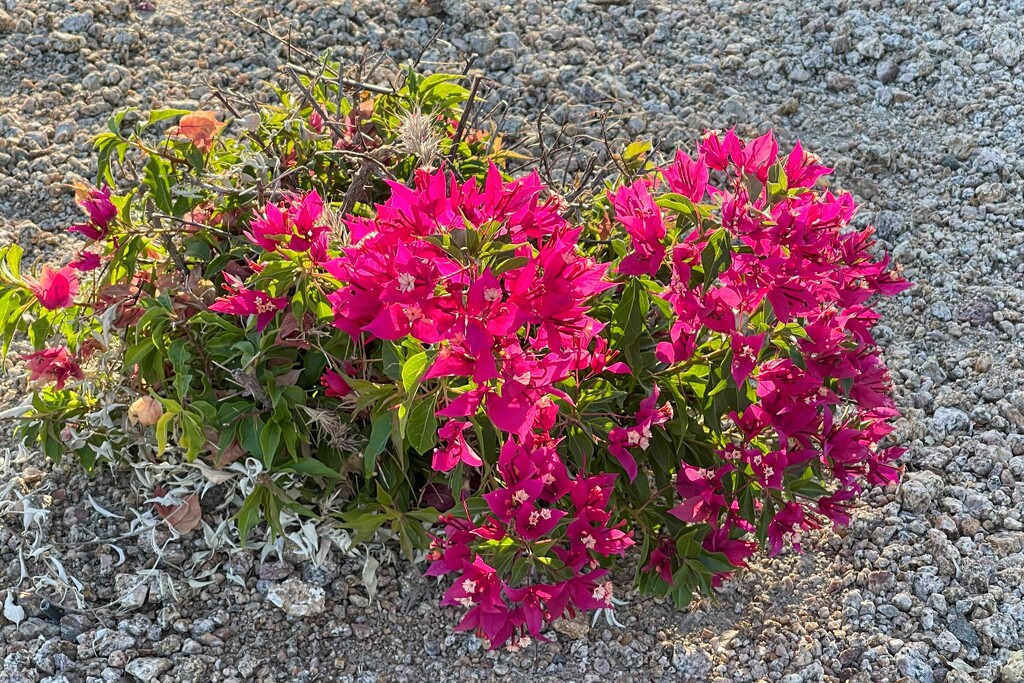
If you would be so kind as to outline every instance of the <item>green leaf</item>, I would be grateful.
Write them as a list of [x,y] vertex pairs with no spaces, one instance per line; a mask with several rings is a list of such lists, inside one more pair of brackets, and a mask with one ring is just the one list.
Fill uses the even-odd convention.
[[161,109],[153,110],[143,125],[147,127],[160,121],[177,116],[180,116],[192,113],[190,110],[184,109],[164,108],[166,109]]
[[436,393],[416,402],[410,413],[406,429],[406,441],[421,455],[425,454],[432,449],[437,442],[437,435],[438,427],[435,412]]
[[524,256],[516,256],[504,259],[492,268],[492,274],[498,276],[512,270],[521,268],[529,263],[529,259]]
[[339,472],[319,460],[311,458],[304,458],[295,462],[289,463],[281,468],[283,469],[312,476],[336,479],[340,477]]
[[392,427],[392,417],[389,410],[374,418],[371,429],[371,434],[364,455],[364,475],[368,478],[372,477],[375,471],[377,458],[384,449],[391,435]]
[[667,193],[657,197],[655,202],[659,207],[686,217],[696,226],[700,220],[700,213],[691,200],[686,196],[676,193]]
[[257,524],[260,518],[260,512],[267,494],[266,489],[259,483],[246,498],[238,512],[235,516],[236,523],[241,543],[243,547],[247,544],[247,539],[249,531]]
[[428,356],[426,352],[422,351],[409,357],[402,365],[401,377],[404,389],[408,393],[413,393],[420,379],[427,369],[428,361]]
[[701,553],[702,547],[697,537],[698,527],[692,527],[679,535],[676,541],[676,548],[679,555],[684,558],[695,558]]
[[20,279],[20,265],[24,251],[18,244],[10,244],[4,251],[4,261],[6,265],[7,273],[15,280]]
[[698,557],[700,563],[714,574],[720,574],[735,571],[737,568],[730,564],[724,554],[720,552],[711,553],[705,552]]
[[171,412],[165,412],[160,418],[156,424],[157,452],[157,456],[161,455],[165,452],[168,441],[168,432],[171,421],[175,418],[176,414]]
[[127,113],[134,110],[134,108],[125,108],[114,113],[107,121],[107,129],[113,134],[120,137],[120,129],[123,120]]
[[400,354],[400,347],[389,341],[382,341],[382,352],[385,374],[390,378],[397,381],[402,381],[403,358]]
[[265,467],[269,469],[273,466],[273,461],[276,455],[282,439],[282,428],[277,422],[271,421],[265,424],[260,433],[259,440],[261,450],[263,456],[262,460]]
[[206,438],[201,416],[188,410],[181,412],[180,426],[182,430],[182,434],[179,440],[182,447],[186,448],[188,460],[192,461],[200,454],[206,443]]
[[718,277],[720,273],[726,270],[731,264],[731,251],[730,236],[727,229],[723,228],[713,232],[701,253],[701,264],[704,274],[704,291],[706,292]]
[[631,167],[643,161],[645,157],[652,149],[651,141],[639,140],[631,143],[626,147],[622,155],[622,160],[626,165]]
[[636,278],[630,278],[623,289],[622,294],[612,318],[614,332],[616,333],[614,346],[620,349],[632,345],[644,331],[644,321],[650,304],[649,297],[645,289]]
[[171,181],[173,173],[169,162],[156,155],[151,154],[145,168],[144,181],[149,188],[157,208],[165,214],[173,214],[173,200],[171,192]]
[[353,544],[357,545],[369,541],[373,538],[377,531],[391,516],[374,511],[358,514],[346,513],[341,516],[341,527],[353,530],[352,539]]

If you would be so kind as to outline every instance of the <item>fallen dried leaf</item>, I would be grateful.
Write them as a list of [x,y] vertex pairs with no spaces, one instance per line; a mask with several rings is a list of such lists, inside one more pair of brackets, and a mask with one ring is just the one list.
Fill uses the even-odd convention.
[[236,461],[244,455],[245,451],[237,441],[233,441],[225,449],[221,451],[219,457],[215,458],[214,466],[217,468],[224,468]]
[[[186,534],[201,526],[202,510],[197,494],[192,494],[181,503],[177,505],[165,505],[158,503],[153,503],[157,512],[178,534]],[[157,487],[156,492],[157,497],[165,495],[161,487]]]

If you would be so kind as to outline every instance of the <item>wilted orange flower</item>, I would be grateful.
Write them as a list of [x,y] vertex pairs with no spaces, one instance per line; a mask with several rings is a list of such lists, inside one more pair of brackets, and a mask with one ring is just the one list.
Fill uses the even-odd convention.
[[206,152],[212,147],[213,138],[224,128],[225,124],[217,120],[215,113],[210,111],[197,111],[183,116],[176,127],[172,128],[168,133],[171,137],[182,137],[188,139],[199,151]]

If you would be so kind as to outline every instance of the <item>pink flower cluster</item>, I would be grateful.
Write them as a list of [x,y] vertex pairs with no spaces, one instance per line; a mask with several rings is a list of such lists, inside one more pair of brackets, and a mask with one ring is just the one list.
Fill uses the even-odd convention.
[[[324,206],[319,194],[314,190],[304,195],[287,194],[280,204],[268,203],[263,214],[253,219],[245,236],[253,243],[267,252],[279,252],[290,258],[302,254],[313,264],[322,264],[328,259],[328,237],[331,229],[321,222]],[[274,297],[265,292],[247,287],[242,279],[225,271],[225,286],[229,295],[218,298],[208,309],[212,311],[242,316],[255,315],[257,332],[265,329],[282,309],[287,308],[288,298],[284,296]],[[329,395],[340,396],[338,382],[325,375]],[[259,273],[263,265],[249,261],[248,270]]]
[[295,252],[308,252],[314,263],[321,263],[327,259],[327,240],[330,228],[319,223],[323,212],[323,203],[318,193],[314,190],[304,195],[288,195],[281,206],[271,203],[266,206],[264,215],[251,220],[250,230],[244,233],[253,243],[271,252],[283,249]]
[[[910,286],[890,271],[887,259],[875,260],[870,253],[872,230],[846,230],[855,208],[851,195],[809,190],[819,177],[831,171],[798,145],[782,160],[771,132],[746,144],[732,132],[706,134],[694,159],[682,153],[654,179],[642,179],[609,195],[617,218],[631,239],[632,252],[619,263],[619,273],[655,278],[664,285],[661,295],[675,315],[657,350],[657,358],[668,365],[698,362],[716,348],[728,348],[729,373],[742,393],[753,389],[751,406],[721,418],[731,441],[717,451],[718,465],[702,468],[683,462],[677,472],[679,503],[669,512],[684,522],[709,525],[718,548],[737,567],[752,550],[736,544],[751,526],[741,515],[735,492],[752,486],[762,493],[753,500],[757,513],[772,505],[767,535],[772,555],[799,543],[801,533],[826,517],[838,523],[849,521],[844,507],[860,489],[861,476],[874,486],[897,480],[899,470],[892,464],[903,449],[877,447],[892,428],[886,422],[897,414],[890,396],[890,379],[870,332],[879,316],[865,304],[873,294],[892,295]],[[814,502],[788,491],[785,477],[811,467],[819,479],[835,482],[837,491]],[[708,282],[697,270],[714,233],[724,227],[731,256],[727,266]],[[714,206],[698,220],[670,217],[657,202],[667,191],[696,205]],[[666,576],[675,551],[663,544],[651,556],[649,566]],[[611,450],[622,448],[623,431],[613,432]],[[679,238],[673,246],[664,244],[673,227]],[[635,464],[619,455],[628,472],[635,472]],[[793,345],[799,353],[799,364],[787,351]],[[723,182],[712,186],[713,175]]]
[[[604,578],[608,570],[599,568],[599,559],[624,554],[635,541],[614,522],[608,508],[616,474],[572,478],[557,451],[558,441],[544,433],[521,438],[509,437],[502,449],[496,466],[505,486],[484,495],[490,513],[479,523],[446,515],[444,537],[435,540],[427,575],[438,576],[454,573],[458,575],[441,604],[464,607],[467,611],[457,630],[476,631],[497,647],[511,640],[514,647],[523,644],[530,637],[544,639],[541,632],[547,625],[576,609],[589,610],[612,607],[612,584]],[[516,586],[472,549],[483,541],[510,541],[516,549],[515,561],[526,562],[537,556],[569,573],[564,580],[550,582],[532,581]],[[556,528],[562,528],[564,533],[554,534]]]
[[62,346],[45,349],[20,356],[22,360],[26,361],[26,366],[31,374],[30,380],[46,383],[55,382],[57,390],[62,390],[69,379],[83,380],[85,375],[75,359],[66,347]]
[[[589,346],[603,326],[588,314],[587,301],[613,285],[603,278],[608,267],[577,252],[577,241],[581,228],[570,228],[553,201],[540,198],[543,188],[536,174],[508,183],[492,165],[481,188],[474,179],[461,184],[446,172],[418,171],[413,189],[392,182],[392,195],[372,219],[351,218],[348,223],[352,244],[324,267],[344,285],[330,296],[336,326],[354,336],[397,341],[409,336],[437,349],[437,356],[423,378],[462,378],[466,384],[456,393],[447,394],[437,416],[450,420],[474,415],[480,407],[499,430],[519,435],[552,427],[557,410],[550,397],[565,395],[555,385],[579,371],[622,371],[616,364],[607,365],[607,345],[590,352]],[[449,426],[441,435],[447,439],[446,454],[436,460],[444,470],[458,461],[476,462],[460,439],[461,430]],[[460,241],[472,239],[503,258],[489,261],[476,258]]]
[[[393,183],[391,196],[372,219],[349,219],[352,245],[324,268],[343,284],[331,297],[336,325],[353,336],[397,341],[409,335],[437,351],[422,379],[444,378],[448,389],[438,404],[441,446],[434,452],[432,465],[439,472],[484,464],[465,436],[480,409],[492,425],[509,435],[499,458],[500,487],[484,495],[491,513],[482,523],[447,517],[444,540],[439,540],[430,574],[458,574],[444,602],[469,608],[460,628],[480,631],[496,647],[512,638],[539,637],[542,628],[574,607],[584,609],[610,606],[611,591],[595,558],[622,554],[633,542],[607,509],[616,475],[571,477],[557,452],[558,441],[549,436],[559,414],[555,399],[569,397],[557,386],[569,378],[628,372],[599,334],[605,326],[590,315],[588,301],[614,285],[605,278],[607,266],[579,253],[577,242],[582,228],[571,227],[561,215],[558,201],[541,197],[544,188],[535,174],[509,183],[492,165],[481,187],[473,180],[461,184],[445,171],[418,172],[413,189]],[[543,544],[548,559],[568,571],[571,578],[558,582],[533,581],[514,586],[477,552],[478,544],[499,539],[515,543],[515,561],[523,561]],[[659,422],[642,418],[641,430]]]
[[[72,307],[79,292],[79,273],[92,270],[100,266],[100,255],[84,250],[74,257],[70,263],[58,269],[45,264],[41,269],[38,277],[23,276],[23,284],[33,294],[40,306],[51,312]],[[31,374],[31,380],[46,383],[55,383],[57,390],[63,389],[69,380],[82,380],[85,376],[74,354],[65,346],[46,348],[21,356]],[[108,228],[119,212],[110,199],[110,188],[105,186],[102,190],[93,188],[84,193],[78,203],[89,217],[88,223],[72,225],[68,231],[81,233],[91,240],[106,238]]]

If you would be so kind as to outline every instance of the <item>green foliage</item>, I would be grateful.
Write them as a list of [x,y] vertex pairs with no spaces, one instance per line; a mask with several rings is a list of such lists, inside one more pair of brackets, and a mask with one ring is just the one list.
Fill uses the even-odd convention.
[[[439,151],[457,171],[470,177],[511,156],[501,151],[500,136],[465,128],[453,145],[469,94],[460,77],[408,71],[398,92],[370,97],[325,78],[301,77],[300,93],[280,91],[280,103],[251,110],[239,102],[233,119],[179,109],[119,110],[94,139],[98,163],[97,184],[111,186],[116,215],[88,248],[102,259],[103,267],[82,275],[74,305],[51,311],[40,307],[22,265],[23,250],[15,244],[0,249],[0,339],[4,356],[15,337],[25,335],[36,350],[64,345],[79,362],[98,350],[105,359],[76,390],[40,389],[17,427],[22,438],[57,461],[70,452],[87,467],[120,453],[149,453],[150,457],[178,456],[222,467],[239,457],[257,460],[264,474],[235,515],[242,540],[262,520],[277,534],[282,509],[311,517],[314,500],[343,489],[352,507],[391,525],[406,548],[429,543],[421,524],[438,514],[417,507],[418,492],[430,475],[421,458],[437,445],[436,389],[424,390],[419,382],[435,353],[383,343],[368,352],[387,359],[383,376],[345,362],[357,356],[351,338],[330,325],[332,311],[324,295],[337,286],[320,278],[303,258],[264,252],[244,235],[250,221],[270,203],[314,190],[357,215],[365,215],[390,192],[382,177],[408,183],[420,161],[399,143],[411,115],[427,116]],[[260,257],[262,267],[251,282],[272,296],[290,296],[291,314],[259,332],[254,321],[208,310],[231,276],[247,271],[246,260]],[[127,408],[137,396],[156,396],[163,413],[151,424],[130,424]],[[326,395],[321,376],[333,367],[355,391],[340,404]]]

